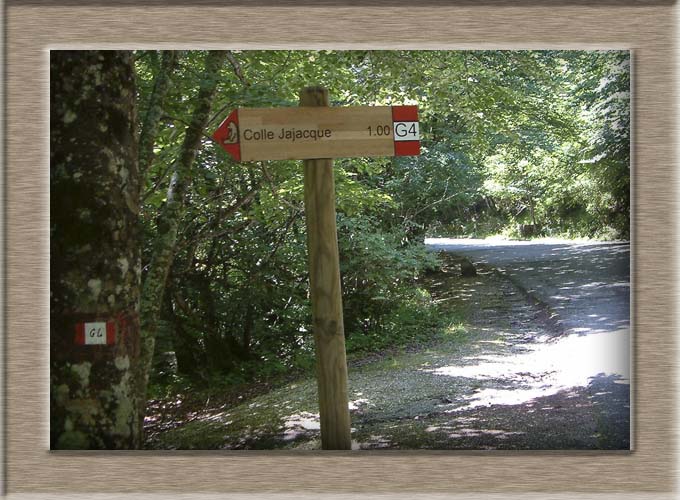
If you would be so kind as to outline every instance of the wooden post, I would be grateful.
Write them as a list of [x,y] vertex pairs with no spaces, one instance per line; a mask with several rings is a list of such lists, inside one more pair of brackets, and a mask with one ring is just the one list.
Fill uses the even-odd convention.
[[[304,195],[306,218],[311,301],[315,344],[322,448],[328,450],[351,450],[350,418],[348,404],[347,373],[337,237],[335,204],[333,159],[304,159]],[[319,87],[307,87],[300,92],[300,106],[329,106],[329,98],[327,89]]]

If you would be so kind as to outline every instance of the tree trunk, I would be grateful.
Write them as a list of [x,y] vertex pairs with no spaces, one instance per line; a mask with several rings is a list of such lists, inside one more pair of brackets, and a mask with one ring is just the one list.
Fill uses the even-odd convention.
[[139,370],[140,235],[138,230],[139,192],[134,72],[132,54],[126,51],[51,51],[51,79],[50,247],[51,255],[50,345],[51,449],[131,449],[141,447],[145,389]]
[[175,164],[164,209],[159,219],[158,233],[153,244],[152,260],[143,286],[141,302],[142,317],[141,334],[142,338],[141,353],[144,375],[144,380],[148,381],[155,343],[155,336],[160,315],[160,308],[168,273],[174,257],[179,225],[184,209],[184,199],[187,187],[190,181],[192,168],[208,119],[217,84],[219,70],[224,62],[225,54],[220,51],[210,51],[206,57],[204,74],[200,86],[191,122],[187,128],[179,159]]
[[251,301],[247,306],[245,315],[244,320],[242,340],[243,350],[243,358],[247,360],[250,356],[250,347],[255,324],[254,307]]

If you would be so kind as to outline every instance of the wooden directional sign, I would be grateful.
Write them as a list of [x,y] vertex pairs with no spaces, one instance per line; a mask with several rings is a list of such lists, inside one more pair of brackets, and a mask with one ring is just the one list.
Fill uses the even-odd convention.
[[232,111],[214,133],[213,138],[237,161],[304,159],[323,158],[420,155],[420,142],[417,106],[303,107],[264,108],[242,108]]

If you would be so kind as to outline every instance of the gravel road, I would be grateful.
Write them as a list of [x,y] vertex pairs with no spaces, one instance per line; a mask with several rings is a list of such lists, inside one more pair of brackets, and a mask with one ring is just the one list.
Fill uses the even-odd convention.
[[[581,419],[582,402],[576,402],[579,398],[587,402],[598,441],[597,447],[627,449],[630,445],[630,247],[628,243],[568,242],[553,240],[523,241],[497,241],[465,239],[429,239],[425,242],[431,249],[466,257],[476,264],[489,266],[508,279],[534,304],[545,312],[544,317],[549,328],[526,345],[530,352],[476,365],[477,373],[516,373],[520,370],[535,377],[539,384],[530,384],[526,390],[515,387],[478,396],[478,400],[493,405],[508,399],[519,404],[535,397],[574,394],[577,398],[561,398],[559,406],[564,413],[572,412],[573,423]],[[461,369],[449,369],[448,374],[461,374]],[[574,427],[572,435],[579,434]]]

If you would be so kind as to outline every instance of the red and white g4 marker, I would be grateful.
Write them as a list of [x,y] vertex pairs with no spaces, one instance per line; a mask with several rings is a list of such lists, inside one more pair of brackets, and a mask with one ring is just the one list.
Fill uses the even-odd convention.
[[237,161],[248,161],[381,156],[411,156],[420,154],[420,138],[417,106],[362,106],[358,107],[300,107],[278,108],[242,108],[232,111],[213,134],[215,141]]
[[418,114],[418,106],[392,106],[392,115],[394,135],[394,144],[395,156],[411,156],[420,154],[420,140]]
[[116,334],[116,323],[113,321],[102,322],[95,321],[93,322],[85,322],[77,323],[75,329],[75,343],[79,345],[110,345],[115,344]]

